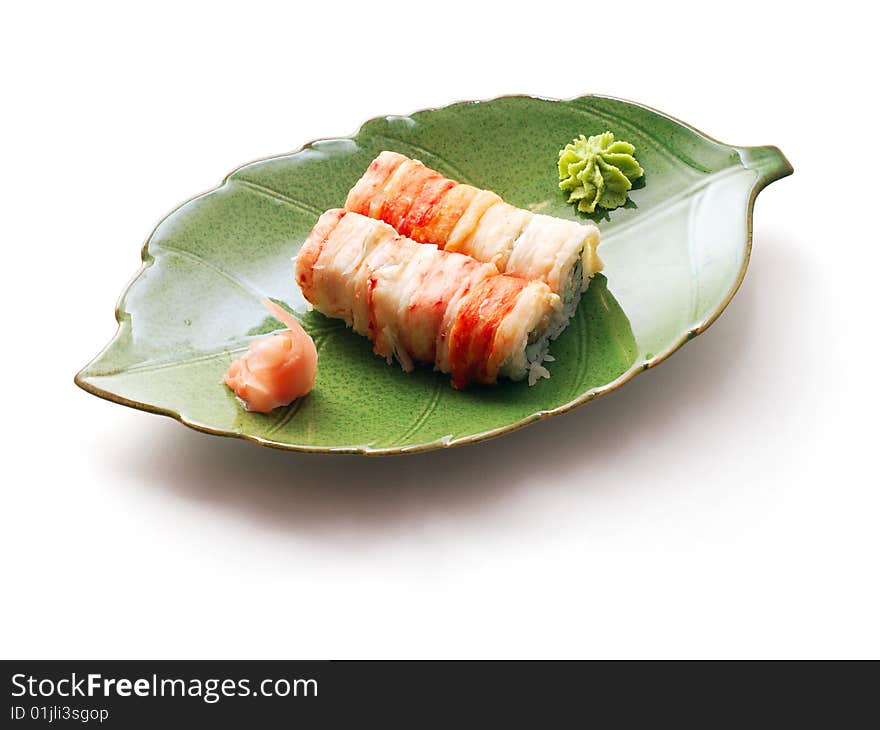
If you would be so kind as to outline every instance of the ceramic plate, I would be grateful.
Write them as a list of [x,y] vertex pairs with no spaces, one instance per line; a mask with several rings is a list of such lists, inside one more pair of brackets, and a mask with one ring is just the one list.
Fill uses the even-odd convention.
[[[292,450],[378,454],[412,452],[483,440],[580,405],[621,385],[646,368],[660,362],[716,319],[740,285],[750,254],[752,208],[757,192],[793,170],[775,147],[738,148],[724,145],[666,115],[630,102],[589,95],[569,101],[506,97],[368,121],[353,138],[319,140],[294,153],[249,164],[233,172],[219,187],[180,206],[158,225],[143,248],[143,266],[117,305],[118,331],[110,343],[75,378],[80,387],[109,400],[173,417],[196,429]],[[372,354],[370,342],[308,308],[294,283],[292,260],[320,213],[343,204],[348,191],[380,150],[394,150],[417,158],[451,178],[498,192],[509,204],[572,220],[579,216],[557,187],[556,152],[577,135],[608,131],[635,144],[645,175],[622,208],[594,218],[602,231],[604,272],[594,279],[568,329],[552,347],[552,377],[531,387],[519,382],[454,391],[447,377],[424,367],[409,375]],[[221,380],[226,368],[254,336],[281,328],[258,303],[266,295],[289,306],[312,335],[319,351],[319,374],[312,394],[266,415],[245,412]]]

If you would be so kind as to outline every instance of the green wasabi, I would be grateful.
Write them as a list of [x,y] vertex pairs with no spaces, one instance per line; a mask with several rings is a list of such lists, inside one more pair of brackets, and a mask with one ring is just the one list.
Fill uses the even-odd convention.
[[615,141],[613,132],[608,131],[603,134],[587,137],[581,135],[559,152],[558,170],[560,179],[559,188],[570,192],[568,203],[576,203],[580,212],[593,213],[597,206],[611,210],[624,204],[634,181],[643,175],[644,171],[633,155],[635,148],[632,144],[621,140]]

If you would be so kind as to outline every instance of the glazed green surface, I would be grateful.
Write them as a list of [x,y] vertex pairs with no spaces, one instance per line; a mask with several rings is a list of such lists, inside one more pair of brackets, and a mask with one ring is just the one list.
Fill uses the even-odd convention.
[[[120,328],[112,341],[76,378],[90,392],[136,407],[171,415],[196,428],[294,449],[389,453],[452,445],[496,435],[553,412],[562,411],[614,387],[665,356],[714,319],[739,285],[748,257],[751,205],[756,191],[792,170],[776,148],[739,149],[721,145],[660,114],[631,103],[598,97],[556,102],[525,97],[507,97],[369,121],[354,138],[318,141],[295,153],[246,165],[229,176],[220,187],[181,206],[160,223],[145,246],[143,269],[123,296],[117,314]],[[451,389],[447,377],[424,368],[408,375],[372,354],[370,343],[335,321],[309,311],[295,284],[291,260],[319,215],[328,208],[341,206],[350,188],[379,151],[390,148],[416,158],[453,178],[495,191],[512,204],[549,215],[583,220],[558,187],[556,152],[579,133],[598,134],[608,129],[636,145],[647,184],[631,191],[628,205],[596,218],[604,238],[599,250],[606,268],[588,290],[570,327],[552,347],[551,379],[536,384],[504,383],[494,388]],[[319,374],[311,395],[268,415],[246,413],[221,382],[225,370],[251,339],[276,327],[259,303],[264,295],[284,303],[298,315],[319,349]]]

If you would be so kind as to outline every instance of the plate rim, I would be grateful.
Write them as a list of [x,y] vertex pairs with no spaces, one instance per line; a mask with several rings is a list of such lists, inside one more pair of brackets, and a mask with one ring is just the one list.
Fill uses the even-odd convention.
[[159,227],[183,207],[224,187],[239,170],[255,164],[297,154],[318,143],[345,139],[354,140],[366,124],[389,117],[382,114],[364,121],[352,135],[341,137],[323,137],[309,141],[292,151],[258,158],[238,166],[224,177],[219,184],[185,200],[162,217],[149,233],[141,248],[141,265],[127,283],[116,301],[115,312],[117,329],[109,341],[74,377],[74,383],[83,390],[102,399],[134,409],[168,417],[194,430],[211,435],[240,439],[265,447],[299,453],[346,454],[369,456],[386,456],[429,452],[477,443],[502,436],[551,417],[564,414],[618,389],[643,372],[663,362],[688,342],[704,332],[719,318],[740,288],[750,261],[752,247],[754,204],[758,194],[771,183],[793,174],[794,168],[779,148],[773,145],[740,146],[724,143],[676,117],[644,104],[620,97],[590,93],[562,99],[528,94],[506,94],[487,99],[454,101],[440,106],[427,107],[410,112],[407,116],[467,104],[489,103],[500,100],[517,98],[566,103],[592,98],[620,102],[654,113],[712,142],[736,150],[747,170],[746,157],[749,153],[761,152],[775,157],[775,164],[760,172],[750,191],[747,207],[747,232],[745,254],[734,284],[720,304],[702,322],[688,330],[663,351],[629,369],[612,381],[580,395],[567,403],[548,410],[537,411],[513,423],[459,438],[443,438],[417,445],[380,448],[361,446],[317,446],[284,443],[242,432],[220,429],[183,416],[177,411],[130,399],[99,387],[89,381],[86,372],[119,338],[125,321],[130,319],[130,314],[121,307],[126,294],[151,263],[149,244]]

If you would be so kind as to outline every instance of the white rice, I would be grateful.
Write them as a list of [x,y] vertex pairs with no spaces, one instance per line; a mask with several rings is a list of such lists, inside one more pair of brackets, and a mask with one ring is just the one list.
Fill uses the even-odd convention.
[[539,380],[551,377],[551,373],[544,363],[554,362],[555,358],[548,353],[550,343],[559,337],[566,328],[577,310],[582,294],[589,285],[589,279],[582,281],[582,266],[579,261],[571,270],[565,290],[565,294],[562,307],[557,315],[551,319],[544,331],[538,335],[532,332],[533,341],[529,342],[526,347],[527,375],[529,387],[535,385]]

